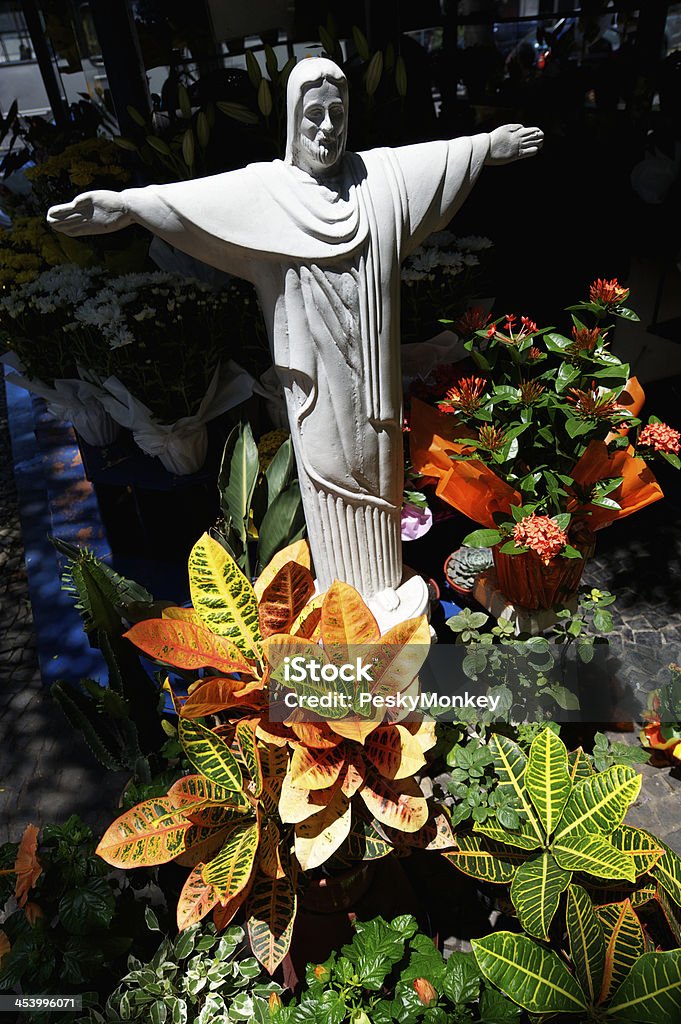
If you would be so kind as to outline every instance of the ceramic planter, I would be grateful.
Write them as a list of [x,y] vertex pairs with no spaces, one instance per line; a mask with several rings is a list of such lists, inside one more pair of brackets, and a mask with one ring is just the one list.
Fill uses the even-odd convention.
[[502,554],[498,545],[493,548],[493,554],[498,588],[511,603],[529,610],[549,609],[567,602],[576,592],[580,584],[586,562],[593,553],[594,547],[592,543],[577,546],[584,556],[580,559],[557,556],[546,565],[536,553],[529,551],[516,555]]

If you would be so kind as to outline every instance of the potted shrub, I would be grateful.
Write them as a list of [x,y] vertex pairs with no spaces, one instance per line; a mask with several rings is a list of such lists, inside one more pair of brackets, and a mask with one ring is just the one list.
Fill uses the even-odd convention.
[[[487,324],[485,315],[472,315],[458,323],[476,372],[461,373],[434,408],[413,397],[411,417],[411,461],[417,470],[438,479],[437,495],[484,527],[465,538],[464,543],[492,547],[500,588],[512,602],[531,609],[562,603],[578,587],[584,563],[593,551],[595,531],[663,497],[647,463],[659,457],[678,468],[681,436],[677,430],[652,418],[645,427],[638,418],[645,396],[628,367],[609,350],[612,318],[638,319],[625,305],[629,292],[614,280],[593,282],[589,301],[570,307],[572,326],[570,337],[511,314]],[[581,318],[594,320],[590,327]]]

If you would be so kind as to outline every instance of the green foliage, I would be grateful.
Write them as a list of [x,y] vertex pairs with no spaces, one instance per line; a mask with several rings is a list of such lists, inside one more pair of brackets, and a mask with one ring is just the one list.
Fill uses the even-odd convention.
[[[152,959],[147,964],[131,956],[128,961],[128,972],[102,1008],[92,1009],[77,1024],[105,1024],[122,1020],[173,1024],[233,1024],[251,1020],[259,1024],[271,1021],[269,997],[282,991],[280,987],[265,977],[259,964],[253,957],[247,956],[243,929],[231,926],[220,936],[212,924],[191,926],[174,938],[165,937]],[[151,928],[157,927],[153,914],[148,917]]]
[[[24,908],[7,908],[3,928],[11,944],[11,950],[3,957],[0,972],[0,992],[24,991],[33,994],[82,993],[95,986],[105,988],[108,974],[130,947],[135,935],[144,930],[143,917],[144,901],[136,901],[128,880],[109,877],[107,865],[94,853],[95,845],[91,830],[75,815],[62,825],[45,825],[38,845],[37,856],[42,870],[28,895],[30,916]],[[17,856],[18,844],[6,844],[2,849],[2,864],[9,867]],[[3,906],[13,890],[14,877],[10,876],[11,885],[2,886]],[[35,1015],[36,1024],[53,1019],[47,1012]]]
[[388,1024],[395,1021],[401,1024],[473,1024],[477,1022],[512,1024],[519,1020],[519,1009],[484,983],[473,956],[465,953],[454,953],[445,961],[432,940],[419,932],[414,918],[405,914],[388,922],[380,917],[367,922],[355,922],[356,933],[352,941],[321,964],[308,964],[305,989],[298,1000],[278,1010],[275,1016],[278,1024]]
[[225,445],[218,481],[221,508],[224,521],[215,531],[216,536],[234,558],[240,568],[249,579],[258,574],[270,561],[278,551],[304,536],[305,527],[300,490],[295,473],[295,462],[290,438],[286,438],[263,472],[250,424],[237,424],[230,434]]
[[[511,882],[510,896],[525,932],[546,942],[563,894],[575,874],[592,880],[593,885],[634,885],[650,872],[675,903],[681,901],[681,861],[649,834],[622,824],[627,810],[639,793],[641,780],[632,767],[615,764],[604,771],[594,772],[580,751],[571,756],[554,730],[546,728],[534,738],[527,758],[516,742],[495,733],[490,742],[500,792],[511,793],[525,814],[518,827],[512,829],[497,811],[475,821],[465,854],[458,851],[444,853],[445,858],[468,874],[485,881]],[[491,857],[507,864],[504,852],[515,861],[510,868],[494,876],[483,862]]]
[[603,771],[615,764],[628,765],[645,764],[649,759],[649,753],[639,747],[615,740],[611,741],[604,733],[597,732],[594,738],[592,759],[596,771]]
[[[572,885],[568,893],[568,935],[569,951],[561,949],[561,955],[524,935],[501,931],[472,942],[479,969],[485,978],[530,1014],[556,1013],[583,1022],[614,1022],[636,1021],[654,1024],[676,1024],[681,1014],[681,949],[663,952],[643,951],[634,952],[635,933],[625,936],[600,915],[581,886]],[[624,904],[620,914],[625,914],[628,908]]]
[[579,592],[578,605],[575,610],[566,608],[558,610],[556,623],[541,637],[523,633],[516,634],[514,625],[509,619],[501,618],[491,627],[489,615],[467,609],[447,620],[447,625],[456,635],[456,642],[467,645],[468,651],[462,662],[463,673],[480,685],[488,684],[489,694],[501,698],[496,711],[476,711],[467,716],[466,710],[458,711],[461,722],[489,724],[502,718],[514,723],[545,719],[557,707],[563,710],[579,710],[578,696],[569,685],[569,657],[573,651],[582,663],[587,664],[593,660],[595,644],[608,643],[603,635],[611,630],[613,625],[610,607],[616,599],[613,595],[583,586]]
[[109,671],[106,685],[91,679],[82,679],[79,687],[60,679],[50,691],[73,728],[81,734],[99,762],[108,770],[129,769],[138,782],[150,782],[151,772],[159,767],[152,762],[160,756],[167,739],[162,727],[160,709],[164,701],[159,688],[143,668],[136,651],[122,635],[130,621],[158,613],[158,607],[146,589],[120,575],[86,549],[80,549],[54,538],[55,547],[68,558],[62,577],[62,587],[72,594],[92,642],[101,649]]

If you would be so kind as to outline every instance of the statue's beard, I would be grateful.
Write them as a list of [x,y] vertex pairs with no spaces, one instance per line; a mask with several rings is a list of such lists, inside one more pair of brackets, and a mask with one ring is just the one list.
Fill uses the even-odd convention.
[[333,166],[342,153],[341,139],[337,137],[329,139],[327,142],[320,142],[310,139],[304,135],[299,136],[299,143],[300,149],[304,151],[307,156],[309,161],[318,166],[324,168]]

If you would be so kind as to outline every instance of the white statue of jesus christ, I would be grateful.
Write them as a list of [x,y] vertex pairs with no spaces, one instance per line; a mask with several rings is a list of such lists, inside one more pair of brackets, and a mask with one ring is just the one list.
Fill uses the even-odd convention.
[[347,81],[339,66],[324,57],[300,61],[289,77],[287,96],[287,147],[285,159],[186,182],[135,189],[83,193],[71,203],[49,209],[48,223],[71,236],[112,232],[133,223],[141,224],[178,249],[255,285],[265,318],[276,370],[284,390],[312,554],[320,591],[337,579],[351,583],[371,604],[397,611],[403,572],[400,527],[403,480],[402,405],[399,310],[400,264],[427,236],[449,222],[468,195],[484,164],[502,164],[534,155],[542,145],[542,131],[511,124],[487,134],[356,154],[345,152],[348,111]]

